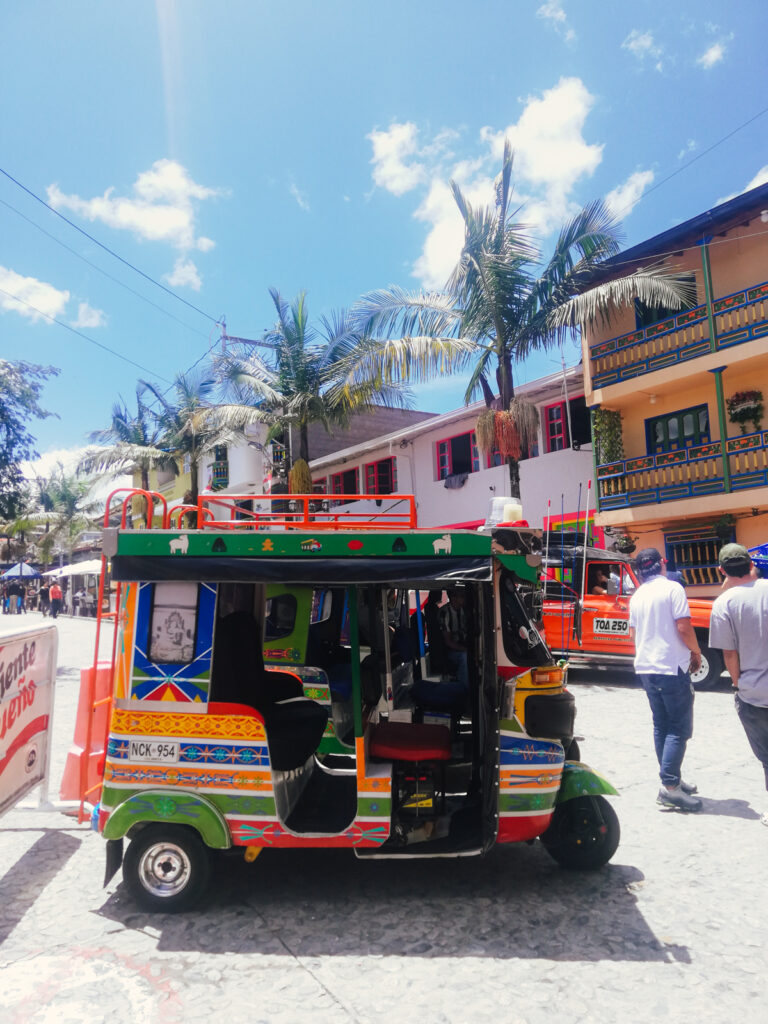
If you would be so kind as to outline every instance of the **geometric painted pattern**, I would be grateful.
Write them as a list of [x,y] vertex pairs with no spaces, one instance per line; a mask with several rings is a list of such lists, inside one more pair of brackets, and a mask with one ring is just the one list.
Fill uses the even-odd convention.
[[266,734],[262,720],[255,715],[237,715],[185,714],[170,712],[157,712],[137,711],[115,708],[113,712],[110,733],[118,735],[156,737],[171,737],[191,740],[198,738],[266,741]]

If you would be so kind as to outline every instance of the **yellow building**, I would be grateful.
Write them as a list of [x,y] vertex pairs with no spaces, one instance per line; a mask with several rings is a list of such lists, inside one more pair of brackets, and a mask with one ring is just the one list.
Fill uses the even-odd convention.
[[[586,401],[593,409],[593,429],[596,452],[597,525],[630,535],[639,547],[656,546],[700,596],[717,592],[716,552],[724,541],[735,539],[749,547],[768,542],[768,422],[762,408],[768,390],[768,184],[752,190],[621,253],[606,264],[597,280],[611,280],[639,267],[662,264],[690,274],[696,284],[697,306],[681,311],[648,311],[636,302],[607,328],[585,331],[582,342]],[[611,461],[598,457],[608,446]]]

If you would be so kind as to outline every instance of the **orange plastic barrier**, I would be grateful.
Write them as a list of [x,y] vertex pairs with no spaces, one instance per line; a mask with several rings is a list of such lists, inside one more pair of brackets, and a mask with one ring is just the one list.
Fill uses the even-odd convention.
[[[99,762],[103,760],[108,730],[110,703],[111,662],[99,662],[95,670],[96,675],[92,690],[94,707],[90,703],[89,697],[94,669],[93,665],[81,669],[81,680],[73,742],[67,757],[60,790],[60,798],[67,801],[80,800],[84,796],[80,793],[82,760],[87,760],[85,792],[92,790],[100,784]],[[93,715],[90,749],[86,754],[86,742],[88,718]],[[94,792],[88,801],[96,803]]]

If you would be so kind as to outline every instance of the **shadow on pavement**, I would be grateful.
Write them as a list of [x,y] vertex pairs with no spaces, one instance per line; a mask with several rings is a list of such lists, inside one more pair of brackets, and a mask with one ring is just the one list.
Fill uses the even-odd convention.
[[56,875],[80,846],[81,839],[62,831],[53,829],[46,831],[4,875],[0,881],[0,946],[4,942],[34,903],[45,887]]
[[702,797],[702,810],[697,813],[718,816],[726,816],[752,820],[760,819],[760,814],[751,807],[747,801],[736,799],[714,799]]
[[121,886],[99,912],[131,929],[159,930],[158,949],[165,951],[231,952],[295,956],[373,956],[543,958],[567,961],[605,961],[690,962],[687,948],[666,945],[657,939],[638,910],[634,890],[643,884],[643,874],[632,866],[612,865],[588,874],[558,869],[539,846],[494,849],[485,859],[357,861],[344,850],[267,850],[250,866],[240,859],[221,859],[212,886],[199,908],[184,915],[148,915],[138,911]]

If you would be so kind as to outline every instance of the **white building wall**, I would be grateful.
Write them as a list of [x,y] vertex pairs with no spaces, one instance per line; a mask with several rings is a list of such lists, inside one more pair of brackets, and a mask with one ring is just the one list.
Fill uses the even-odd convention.
[[[551,502],[550,514],[557,517],[564,507],[566,515],[575,513],[579,506],[579,488],[581,484],[581,496],[580,509],[583,514],[586,506],[588,484],[593,472],[593,463],[591,447],[582,446],[580,450],[568,449],[549,453],[520,463],[520,478],[523,513],[531,526],[541,527],[547,512],[547,501]],[[590,498],[591,510],[594,514],[594,486]]]
[[[462,418],[436,425],[435,429],[424,430],[408,441],[386,443],[357,454],[351,449],[341,461],[328,461],[312,474],[317,478],[325,475],[329,489],[332,474],[358,466],[362,490],[364,488],[364,464],[393,456],[397,459],[398,493],[413,493],[417,502],[418,526],[426,528],[484,519],[489,511],[491,499],[511,495],[507,465],[482,469],[469,474],[461,488],[446,488],[444,480],[436,480],[436,445],[438,441],[473,430],[477,414],[469,414]],[[547,512],[547,500],[551,501],[552,514],[559,514],[563,504],[567,514],[577,511],[579,484],[583,484],[581,510],[585,508],[587,483],[592,473],[592,453],[587,446],[579,451],[568,449],[531,458],[520,462],[521,498],[524,516],[532,526],[540,527]],[[364,513],[368,504],[360,503],[356,510]],[[371,510],[377,507],[371,502]]]

